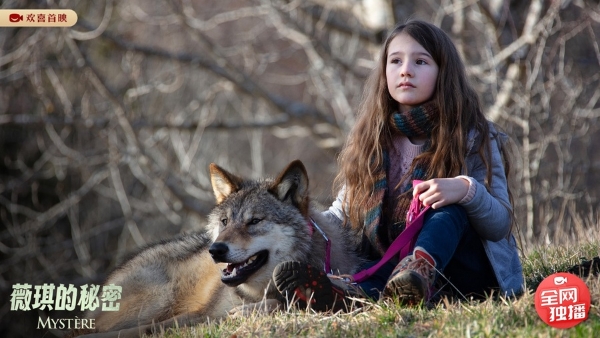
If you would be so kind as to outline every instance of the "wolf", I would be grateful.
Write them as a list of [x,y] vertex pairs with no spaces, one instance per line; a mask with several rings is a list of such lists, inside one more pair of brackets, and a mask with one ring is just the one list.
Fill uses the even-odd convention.
[[[331,271],[337,274],[352,274],[357,270],[361,260],[352,248],[346,231],[328,220],[309,199],[309,182],[306,169],[300,160],[292,161],[275,179],[248,180],[234,175],[213,163],[209,166],[211,182],[217,204],[208,216],[207,232],[186,234],[148,246],[128,260],[110,274],[104,285],[122,286],[119,312],[108,312],[97,309],[84,316],[95,320],[94,337],[136,337],[161,331],[169,327],[191,325],[224,318],[231,314],[246,315],[253,311],[271,312],[285,305],[272,281],[273,270],[279,263],[290,261],[305,262],[316,267],[324,267],[327,262]],[[76,330],[73,335],[91,332]]]

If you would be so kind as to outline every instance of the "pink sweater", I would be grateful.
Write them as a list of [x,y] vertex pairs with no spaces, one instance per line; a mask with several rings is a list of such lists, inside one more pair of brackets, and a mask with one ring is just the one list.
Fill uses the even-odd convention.
[[395,200],[410,182],[410,179],[405,180],[401,186],[395,189],[402,179],[408,172],[414,158],[423,152],[424,148],[424,145],[416,145],[410,142],[408,137],[401,135],[395,135],[392,140],[393,146],[390,152],[390,165],[388,173],[388,185],[391,197]]

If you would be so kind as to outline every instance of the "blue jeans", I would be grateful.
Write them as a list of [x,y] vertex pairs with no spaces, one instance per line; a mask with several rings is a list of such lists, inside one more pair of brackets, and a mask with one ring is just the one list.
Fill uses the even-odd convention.
[[[467,215],[463,207],[453,204],[435,210],[431,209],[426,213],[423,226],[417,238],[415,247],[421,247],[434,258],[437,270],[443,273],[444,277],[439,277],[445,285],[442,290],[455,294],[461,293],[466,296],[473,296],[477,298],[481,298],[493,289],[498,289],[498,283],[480,238],[473,228],[469,223]],[[374,275],[359,284],[368,296],[377,300],[395,266],[393,263],[387,262]],[[370,262],[361,268],[368,268],[377,262]]]

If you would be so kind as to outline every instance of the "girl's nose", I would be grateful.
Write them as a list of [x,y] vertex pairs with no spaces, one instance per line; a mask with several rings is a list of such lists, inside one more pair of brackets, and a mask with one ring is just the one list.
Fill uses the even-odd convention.
[[411,66],[410,63],[407,62],[403,64],[400,69],[400,75],[404,77],[412,77],[414,74]]

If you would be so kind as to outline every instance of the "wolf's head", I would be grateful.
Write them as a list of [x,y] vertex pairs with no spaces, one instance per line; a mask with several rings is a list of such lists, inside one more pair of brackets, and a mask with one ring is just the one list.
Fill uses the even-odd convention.
[[280,262],[292,260],[305,260],[309,254],[311,235],[307,219],[309,206],[307,174],[303,163],[297,160],[290,163],[275,179],[257,180],[245,180],[230,173],[214,164],[210,165],[211,181],[217,204],[209,216],[209,226],[215,241],[209,250],[215,262],[228,263],[222,274],[222,281],[229,286],[238,286],[251,295],[261,298],[269,285],[274,268]]

